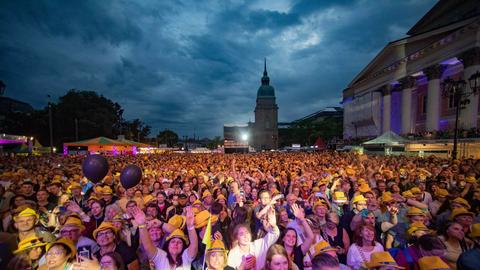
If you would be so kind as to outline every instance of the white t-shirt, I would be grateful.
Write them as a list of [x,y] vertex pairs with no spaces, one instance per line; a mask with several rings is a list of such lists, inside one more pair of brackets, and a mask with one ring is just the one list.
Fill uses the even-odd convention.
[[228,255],[227,265],[231,267],[235,268],[239,267],[242,261],[242,257],[246,255],[250,254],[256,257],[256,266],[254,270],[264,269],[263,268],[265,264],[267,249],[272,245],[278,240],[280,234],[279,230],[277,226],[272,229],[262,238],[256,240],[250,244],[250,253],[244,254],[240,249],[238,245],[231,249]]
[[375,245],[372,251],[368,252],[363,251],[363,252],[360,251],[360,247],[356,244],[352,244],[349,248],[347,255],[347,265],[351,267],[354,270],[358,270],[368,262],[370,261],[371,254],[375,252],[379,252],[384,251],[383,247],[380,243],[376,242],[375,241]]
[[[164,250],[157,248],[157,252],[155,256],[153,257],[152,261],[155,266],[155,270],[171,269],[167,256],[167,254]],[[191,263],[193,262],[194,258],[190,258],[189,254],[188,253],[188,248],[183,251],[182,256],[182,265],[178,267],[175,268],[175,270],[190,270],[191,268]]]

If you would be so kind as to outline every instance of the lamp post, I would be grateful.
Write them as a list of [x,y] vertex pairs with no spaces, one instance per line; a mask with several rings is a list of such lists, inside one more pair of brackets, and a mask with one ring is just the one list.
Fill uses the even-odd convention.
[[52,104],[50,101],[51,96],[49,95],[47,95],[48,99],[48,107],[49,125],[49,136],[50,150],[50,154],[52,154],[54,153],[53,144],[53,127],[52,110]]
[[444,97],[449,97],[453,98],[455,109],[455,119],[454,138],[452,154],[452,160],[456,160],[458,152],[457,148],[458,142],[458,124],[459,112],[462,107],[470,103],[469,96],[473,94],[475,95],[480,89],[480,72],[478,71],[472,75],[468,80],[469,81],[470,91],[465,90],[467,84],[465,80],[454,80],[450,78],[445,79],[442,83]]

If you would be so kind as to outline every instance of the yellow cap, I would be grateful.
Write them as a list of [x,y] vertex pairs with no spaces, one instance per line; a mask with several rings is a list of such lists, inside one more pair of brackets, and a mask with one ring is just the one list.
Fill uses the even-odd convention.
[[378,267],[391,267],[399,269],[404,269],[403,267],[399,266],[390,254],[391,253],[384,251],[380,251],[382,252],[376,252],[372,253],[370,257],[370,261],[367,264],[367,268],[370,269]]
[[353,167],[350,166],[346,168],[345,171],[347,175],[352,176],[356,174],[356,172],[353,168]]
[[31,236],[33,237],[29,237],[19,242],[18,247],[19,248],[12,253],[16,254],[23,251],[31,249],[31,248],[43,246],[47,245],[47,243],[42,241],[42,239],[35,236]]
[[314,203],[313,208],[314,209],[319,206],[326,206],[328,209],[329,205],[325,202],[327,201],[320,199],[318,200]]
[[16,222],[19,217],[24,217],[33,216],[38,219],[39,217],[39,216],[36,212],[36,211],[30,208],[27,208],[25,209],[13,217]]
[[340,191],[336,191],[335,193],[334,191],[334,195],[333,198],[334,202],[338,203],[347,202],[348,200],[348,199],[345,195],[345,193]]
[[472,184],[476,183],[476,178],[472,176],[468,176],[470,177],[466,177],[465,180],[467,183],[471,183]]
[[313,256],[316,256],[322,253],[324,253],[330,251],[336,251],[337,249],[333,247],[328,243],[330,242],[325,241],[321,240],[323,241],[320,241],[316,244],[314,246],[314,252]]
[[102,231],[110,229],[111,230],[115,233],[113,234],[117,234],[118,230],[117,227],[113,226],[114,225],[110,222],[105,221],[101,223],[101,224],[98,228],[93,231],[93,236],[96,241],[97,235],[98,233]]
[[223,194],[219,194],[216,199],[216,201],[223,200],[227,201],[226,200],[226,198]]
[[183,229],[186,223],[186,217],[181,215],[174,215],[168,220],[168,224],[169,224],[179,229]]
[[101,193],[106,194],[113,194],[113,193],[112,189],[108,186],[106,186],[102,189]]
[[354,197],[352,201],[352,205],[354,203],[362,202],[361,201],[365,202],[368,200],[362,195],[358,195]]
[[186,236],[183,231],[179,229],[175,229],[166,239],[166,241],[170,241],[168,240],[175,238],[179,238],[185,241],[188,246],[189,243],[188,238]]
[[423,256],[425,257],[421,257],[418,261],[418,263],[420,270],[446,270],[450,269],[450,268],[447,263],[444,262],[440,257],[436,256]]

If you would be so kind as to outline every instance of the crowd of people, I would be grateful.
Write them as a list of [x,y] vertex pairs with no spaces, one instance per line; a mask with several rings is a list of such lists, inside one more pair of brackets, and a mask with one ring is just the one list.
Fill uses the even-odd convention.
[[[110,169],[108,175],[97,184],[83,177],[81,164],[85,157],[57,156],[0,156],[0,211],[2,215],[0,230],[0,269],[78,269],[85,270],[108,269],[222,269],[259,270],[396,269],[478,269],[480,265],[480,188],[476,180],[480,177],[480,160],[466,159],[452,161],[434,157],[422,158],[398,156],[370,156],[336,152],[290,153],[271,152],[252,154],[177,154],[122,156],[107,157]],[[128,164],[137,164],[143,171],[142,180],[136,187],[126,189],[119,183],[120,173]]]

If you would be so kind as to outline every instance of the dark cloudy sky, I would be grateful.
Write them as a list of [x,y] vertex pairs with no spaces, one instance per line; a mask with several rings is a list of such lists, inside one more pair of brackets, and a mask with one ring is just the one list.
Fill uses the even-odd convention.
[[342,91],[354,76],[390,41],[401,38],[437,1],[431,0],[362,0],[358,1],[308,0],[221,0],[213,1],[183,0],[91,1],[37,0],[1,0],[0,5],[0,77],[7,85],[7,96],[31,103],[36,109],[45,106],[47,93],[56,99],[71,88],[94,90],[123,105],[126,119],[139,118],[153,127],[153,134],[166,128],[172,129],[182,136],[196,134],[204,138],[222,134],[223,124],[241,124],[254,119],[255,98],[263,69],[263,57],[267,58],[269,76],[276,92],[280,121],[292,121],[328,106],[338,106],[341,99]]

